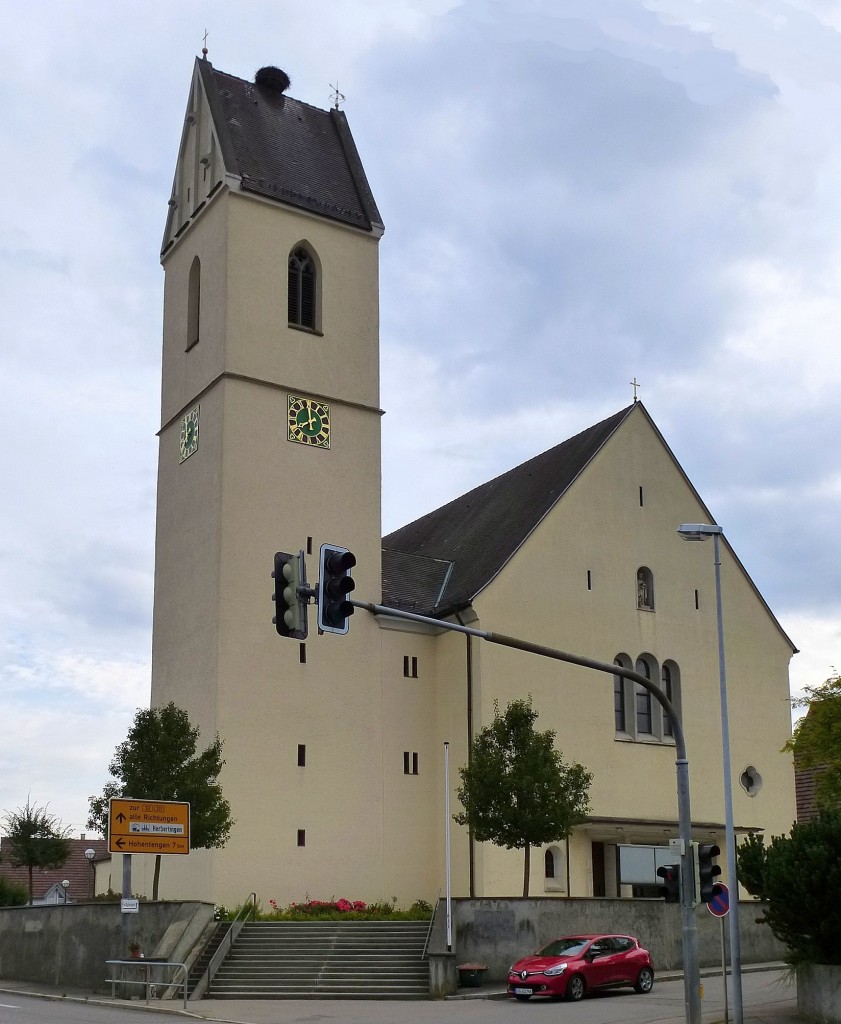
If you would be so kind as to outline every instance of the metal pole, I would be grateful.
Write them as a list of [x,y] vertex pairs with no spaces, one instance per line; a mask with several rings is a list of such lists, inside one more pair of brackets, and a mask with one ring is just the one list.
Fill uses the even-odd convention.
[[724,1002],[724,1020],[725,1024],[729,1024],[728,989],[726,963],[725,940],[725,923],[723,917],[719,917],[720,929],[721,949]]
[[446,923],[447,951],[452,952],[452,915],[451,892],[451,858],[450,835],[450,796],[449,773],[449,742],[444,742],[445,808],[445,867],[446,889]]
[[743,1024],[743,1009],[741,975],[741,955],[740,948],[738,883],[736,867],[736,848],[733,809],[729,727],[721,586],[719,533],[713,534],[719,659],[720,695],[725,815],[725,840],[726,846],[727,882],[731,892],[728,916],[731,970],[733,986],[733,1008],[734,1024]]
[[682,917],[685,1011],[687,1024],[702,1024],[701,1011],[699,949],[693,902],[694,894],[694,869],[692,861],[690,796],[689,791],[689,768],[682,725],[675,709],[660,687],[641,674],[621,666],[599,661],[519,639],[373,603],[352,600],[351,604],[375,614],[427,623],[440,629],[458,632],[511,648],[595,670],[612,676],[617,675],[637,682],[653,695],[662,707],[671,725],[675,742],[679,828],[682,849],[681,859]]
[[[122,895],[123,899],[129,899],[132,895],[132,877],[131,854],[122,854]],[[129,915],[122,911],[121,905],[121,935],[123,951],[121,955],[125,956],[131,936],[131,926],[129,920]]]

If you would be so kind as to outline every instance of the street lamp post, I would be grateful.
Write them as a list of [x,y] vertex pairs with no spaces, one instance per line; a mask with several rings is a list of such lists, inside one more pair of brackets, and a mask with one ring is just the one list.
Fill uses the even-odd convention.
[[684,541],[703,541],[712,536],[714,544],[714,552],[720,691],[720,702],[724,788],[726,859],[729,885],[733,894],[728,915],[731,972],[733,987],[733,1002],[734,1024],[743,1024],[743,1012],[739,921],[738,882],[736,870],[736,850],[732,795],[729,725],[725,661],[720,567],[720,537],[723,533],[723,528],[717,525],[697,524],[681,524],[677,531]]
[[61,884],[63,893],[63,904],[66,905],[68,901],[68,890],[70,883],[70,879],[64,879]]
[[95,872],[94,861],[96,854],[95,850],[92,848],[88,848],[84,851],[84,855],[90,866],[90,882],[89,886],[90,890],[90,897],[94,899],[95,893]]

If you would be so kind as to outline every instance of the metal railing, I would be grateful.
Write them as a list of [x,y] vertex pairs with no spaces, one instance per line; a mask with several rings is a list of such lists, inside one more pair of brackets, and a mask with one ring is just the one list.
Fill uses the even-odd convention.
[[[173,987],[182,989],[183,1009],[187,1009],[187,965],[180,962],[171,962],[152,959],[133,958],[126,960],[107,960],[105,965],[115,967],[112,973],[117,974],[119,968],[119,976],[106,978],[106,982],[111,982],[111,998],[116,998],[116,985],[135,986],[143,986],[145,990],[145,1004],[149,1005],[150,997],[155,998],[157,988],[167,989]],[[133,979],[125,977],[124,968],[143,968],[144,978]],[[156,977],[154,971],[165,968],[175,968],[170,977]],[[180,979],[178,973],[179,969],[181,973]]]
[[439,887],[437,901],[436,902],[428,927],[424,945],[421,955],[421,959],[427,958],[428,950],[431,936],[441,898],[441,891]]
[[252,914],[256,917],[257,907],[256,892],[251,892],[238,913],[231,923],[230,927],[210,961],[206,972],[208,991],[214,976],[230,951],[242,928]]

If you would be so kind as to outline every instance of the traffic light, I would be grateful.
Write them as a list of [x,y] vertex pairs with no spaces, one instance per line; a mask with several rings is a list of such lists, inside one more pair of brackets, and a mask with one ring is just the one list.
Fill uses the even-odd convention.
[[355,587],[355,583],[350,574],[350,570],[356,565],[356,557],[348,550],[331,544],[323,544],[320,549],[320,561],[317,597],[318,607],[318,626],[322,631],[343,634],[348,633],[348,620],[354,609],[347,596]]
[[720,855],[720,848],[714,844],[693,844],[696,862],[696,875],[698,890],[698,901],[709,904],[715,895],[714,888],[717,876],[721,875],[721,868],[713,862],[714,858]]
[[274,594],[275,614],[273,621],[279,635],[304,640],[307,636],[307,613],[306,606],[309,589],[306,584],[306,574],[304,554],[302,550],[296,555],[284,552],[277,552],[274,556],[274,570],[271,575],[275,580],[275,590]]
[[665,898],[665,903],[680,903],[680,866],[676,864],[662,865],[657,869],[657,875],[663,879],[663,884],[660,888],[660,895]]

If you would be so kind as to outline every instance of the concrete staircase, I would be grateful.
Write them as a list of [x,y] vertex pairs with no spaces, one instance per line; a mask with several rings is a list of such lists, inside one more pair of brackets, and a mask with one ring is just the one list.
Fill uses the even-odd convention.
[[254,922],[245,924],[230,953],[211,982],[208,997],[220,999],[421,999],[428,998],[428,961],[421,958],[430,922],[420,921],[294,922]]

